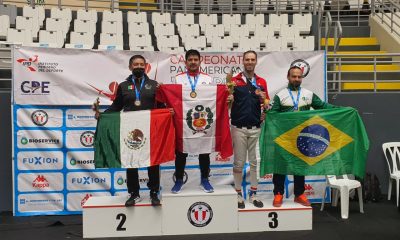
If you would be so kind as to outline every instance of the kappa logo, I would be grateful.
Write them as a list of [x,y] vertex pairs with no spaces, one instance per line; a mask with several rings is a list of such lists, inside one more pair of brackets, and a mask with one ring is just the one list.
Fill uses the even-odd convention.
[[89,198],[93,196],[92,194],[86,194],[85,196],[81,201],[81,206],[83,206]]
[[34,72],[38,71],[37,70],[36,68],[32,66],[33,63],[37,64],[38,60],[38,55],[35,55],[31,58],[26,59],[22,58],[16,60],[16,61],[26,67],[29,71]]
[[31,119],[34,124],[38,126],[44,126],[48,121],[48,116],[47,112],[46,112],[42,110],[35,110],[31,115]]
[[196,227],[204,227],[208,225],[211,221],[213,217],[213,213],[212,209],[209,204],[208,204],[204,202],[196,202],[189,207],[187,214],[188,219],[191,224]]
[[33,180],[32,185],[34,188],[45,189],[43,188],[48,188],[50,185],[48,181],[44,176],[45,175],[38,175],[34,181]]
[[146,139],[142,131],[138,129],[136,129],[128,133],[128,135],[125,139],[124,137],[124,141],[127,147],[134,150],[137,150],[144,146]]
[[209,107],[205,107],[201,105],[197,105],[194,109],[190,109],[187,113],[186,117],[186,121],[188,126],[193,132],[193,134],[200,133],[202,133],[207,134],[206,130],[210,128],[212,123],[213,123],[213,117],[214,115]]
[[303,74],[303,78],[307,76],[309,73],[311,69],[310,64],[304,60],[302,59],[298,59],[294,61],[293,61],[290,66],[292,67],[295,66],[299,67],[302,70]]
[[81,134],[80,139],[81,144],[85,147],[93,147],[94,143],[94,137],[95,133],[92,131],[86,131]]
[[118,86],[119,86],[118,82],[114,81],[109,84],[109,91],[111,92],[107,92],[104,90],[97,88],[94,86],[88,83],[85,83],[94,89],[98,94],[103,95],[110,99],[111,101],[115,100],[117,92]]
[[315,192],[313,187],[311,186],[313,185],[308,184],[306,184],[304,185],[305,189],[304,195],[305,193],[308,197],[309,196],[315,195]]

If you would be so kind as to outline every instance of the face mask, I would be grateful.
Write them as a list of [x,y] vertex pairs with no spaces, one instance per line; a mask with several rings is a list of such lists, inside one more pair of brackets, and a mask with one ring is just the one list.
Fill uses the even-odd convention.
[[143,76],[144,74],[144,70],[145,72],[144,68],[136,68],[132,70],[132,74],[137,78],[139,78]]

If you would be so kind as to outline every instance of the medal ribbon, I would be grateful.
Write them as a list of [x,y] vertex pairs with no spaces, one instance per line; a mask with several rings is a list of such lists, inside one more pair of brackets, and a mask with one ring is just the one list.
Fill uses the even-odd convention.
[[290,89],[288,87],[288,90],[294,105],[294,110],[297,111],[299,106],[299,101],[301,92],[301,88],[300,87],[298,88],[297,101],[295,101],[294,97]]
[[196,86],[198,82],[199,75],[196,75],[194,78],[194,83],[191,79],[189,73],[187,73],[187,77],[189,81],[191,86],[192,92],[195,92]]
[[136,86],[134,77],[132,75],[132,81],[134,85],[135,89],[136,101],[140,101],[141,99],[140,100],[141,96],[140,98],[141,91],[144,85],[145,79],[144,75],[141,79],[142,80],[141,85],[139,90],[137,86]]

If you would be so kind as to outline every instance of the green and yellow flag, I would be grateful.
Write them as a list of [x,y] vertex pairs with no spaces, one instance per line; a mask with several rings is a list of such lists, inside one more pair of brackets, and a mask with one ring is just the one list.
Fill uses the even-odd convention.
[[268,113],[260,137],[260,153],[261,157],[260,172],[261,176],[271,173],[302,175],[334,175],[353,174],[363,179],[365,172],[365,164],[369,146],[369,140],[363,123],[356,109],[345,107],[337,108],[320,110],[281,113],[275,112]]

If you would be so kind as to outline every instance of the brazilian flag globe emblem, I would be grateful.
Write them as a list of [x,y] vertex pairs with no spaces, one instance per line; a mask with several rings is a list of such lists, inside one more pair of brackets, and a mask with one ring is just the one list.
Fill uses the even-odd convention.
[[365,164],[369,146],[369,140],[363,123],[356,109],[345,107],[340,107],[338,108],[293,112],[268,112],[263,126],[261,131],[259,144],[260,152],[260,176],[271,173],[286,174],[291,174],[303,176],[312,175],[334,175],[353,174],[363,179],[365,172]]
[[[320,117],[319,116],[315,116],[281,135],[274,140],[274,142],[309,165],[313,165],[320,161],[329,155],[339,150],[354,140],[345,133],[341,131]],[[330,141],[333,139],[337,139],[339,141]]]

